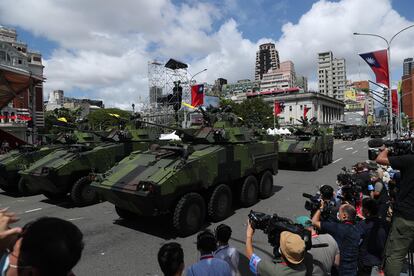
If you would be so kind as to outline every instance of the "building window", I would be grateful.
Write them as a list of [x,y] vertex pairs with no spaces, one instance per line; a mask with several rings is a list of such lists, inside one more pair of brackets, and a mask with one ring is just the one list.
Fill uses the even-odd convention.
[[20,58],[18,61],[18,64],[22,64],[22,60]]
[[41,58],[39,57],[34,56],[33,59],[33,61],[41,62]]
[[6,53],[4,51],[0,51],[0,60],[6,60]]
[[291,113],[292,109],[292,106],[289,106],[289,110]]

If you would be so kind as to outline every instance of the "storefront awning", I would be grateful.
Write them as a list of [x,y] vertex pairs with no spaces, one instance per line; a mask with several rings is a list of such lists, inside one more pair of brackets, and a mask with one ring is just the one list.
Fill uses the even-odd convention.
[[15,97],[28,90],[32,84],[34,86],[43,81],[43,77],[31,74],[29,71],[22,69],[0,64],[0,109],[4,107]]

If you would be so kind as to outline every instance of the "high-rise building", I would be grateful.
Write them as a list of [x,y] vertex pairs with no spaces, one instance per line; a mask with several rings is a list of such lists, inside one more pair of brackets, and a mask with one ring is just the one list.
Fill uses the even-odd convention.
[[402,110],[408,117],[410,121],[410,122],[414,122],[414,70],[412,70],[410,75],[404,75],[402,78],[402,83],[401,87],[402,93],[401,99],[402,103]]
[[341,58],[334,58],[333,54],[330,50],[329,52],[318,53],[318,80],[319,92],[323,94],[340,100],[344,100],[344,92],[346,88],[346,66],[345,59]]
[[[0,64],[5,65],[18,70],[24,70],[34,75],[41,77],[43,76],[43,67],[41,53],[29,50],[27,44],[18,40],[16,30],[0,26]],[[21,93],[10,102],[8,106],[0,110],[0,113],[16,114],[27,115],[31,112],[32,106],[35,106],[36,118],[35,126],[40,127],[44,126],[43,94],[43,86],[42,83],[36,85],[34,89],[33,98],[30,97],[28,89]]]
[[271,43],[266,43],[259,46],[259,51],[256,52],[256,57],[255,76],[255,80],[261,80],[263,76],[263,74],[267,73],[270,69],[276,70],[280,67],[280,63],[279,56],[278,52],[275,47],[275,44]]
[[260,90],[262,91],[278,89],[286,89],[294,87],[296,84],[296,76],[293,61],[286,61],[281,63],[280,64],[280,68],[276,69],[272,69],[267,72],[263,74],[262,79],[260,83]]
[[296,76],[296,85],[301,88],[302,88],[304,92],[308,92],[308,81],[307,77],[299,75],[300,76]]
[[404,58],[403,67],[403,76],[410,75],[413,70],[414,66],[414,59],[412,58],[406,58],[405,60]]

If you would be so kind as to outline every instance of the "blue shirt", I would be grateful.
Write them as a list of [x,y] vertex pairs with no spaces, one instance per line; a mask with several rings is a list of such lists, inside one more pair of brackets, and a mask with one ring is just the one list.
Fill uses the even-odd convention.
[[339,275],[343,275],[350,276],[357,275],[358,255],[359,250],[360,234],[355,225],[348,223],[337,223],[325,222],[321,221],[321,230],[325,232],[330,234],[336,241],[339,247],[340,255]]
[[204,255],[200,257],[200,261],[194,264],[187,268],[186,275],[189,276],[231,276],[231,270],[229,264],[221,259],[215,258],[211,255]]

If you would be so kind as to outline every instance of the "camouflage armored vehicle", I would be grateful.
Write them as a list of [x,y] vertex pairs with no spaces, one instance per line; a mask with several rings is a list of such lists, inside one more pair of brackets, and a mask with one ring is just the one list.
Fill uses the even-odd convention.
[[246,207],[255,204],[259,198],[266,198],[272,195],[273,185],[273,176],[278,172],[277,153],[277,143],[273,141],[266,141],[254,135],[252,130],[240,125],[237,117],[231,113],[221,113],[214,114],[214,119],[210,116],[204,116],[203,125],[196,128],[175,129],[181,136],[181,144],[171,144],[155,147],[147,151],[138,151],[125,158],[116,166],[102,175],[98,175],[92,186],[103,198],[115,205],[115,210],[122,219],[135,219],[139,216],[154,216],[162,214],[172,214],[172,224],[179,234],[184,236],[197,232],[203,224],[207,215],[211,221],[220,221],[231,214],[233,195]]
[[360,135],[358,129],[359,128],[355,125],[345,125],[344,128],[342,136],[343,141],[344,140],[356,140]]
[[20,178],[18,171],[28,166],[32,163],[42,158],[48,154],[55,150],[60,146],[54,145],[43,147],[38,147],[27,145],[19,147],[19,149],[13,150],[3,156],[0,157],[0,188],[7,192],[19,192],[18,185]]
[[336,125],[334,126],[333,135],[335,139],[341,139],[342,137],[342,135],[344,127],[343,125]]
[[372,126],[370,129],[370,137],[373,138],[381,138],[387,135],[387,131],[386,126],[376,125],[377,126]]
[[58,136],[53,139],[52,144],[45,146],[36,146],[26,145],[21,147],[6,154],[0,156],[0,188],[7,192],[21,193],[25,193],[24,186],[19,185],[20,178],[19,171],[28,168],[32,164],[58,149],[62,148],[69,143],[72,143],[77,141],[80,143],[94,138],[90,134],[86,134],[75,130],[72,134],[62,132]]
[[300,169],[310,169],[315,171],[322,167],[331,163],[333,159],[333,136],[325,133],[318,125],[315,118],[312,118],[310,124],[305,120],[301,120],[302,126],[300,127],[295,127],[293,130],[293,134],[285,137],[279,140],[279,162],[280,166],[285,166],[294,167]]
[[147,149],[150,143],[158,138],[159,134],[155,129],[143,128],[130,128],[122,131],[116,129],[106,137],[95,143],[90,143],[74,144],[67,148],[56,151],[44,158],[36,162],[29,168],[20,172],[23,185],[29,190],[43,193],[46,197],[52,200],[59,200],[65,198],[68,193],[75,204],[79,206],[96,203],[98,200],[96,193],[90,189],[90,173],[99,173],[104,172],[128,155],[133,151]]

